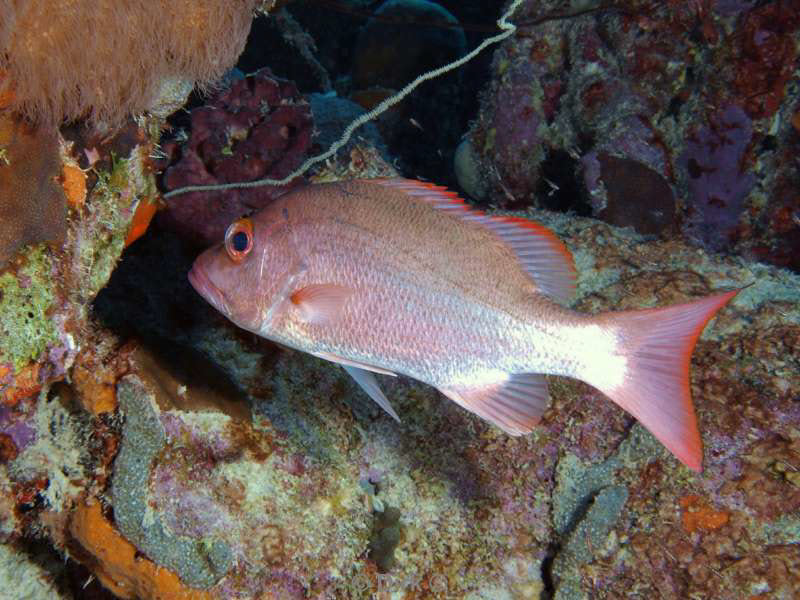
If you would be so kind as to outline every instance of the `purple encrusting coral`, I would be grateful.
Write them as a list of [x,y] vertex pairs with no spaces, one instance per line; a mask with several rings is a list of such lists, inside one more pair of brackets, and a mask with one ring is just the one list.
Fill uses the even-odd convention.
[[752,129],[750,120],[740,107],[732,105],[710,120],[709,126],[701,129],[689,138],[686,150],[681,157],[681,163],[688,176],[688,182],[690,214],[685,226],[689,235],[714,250],[724,249],[735,235],[745,200],[756,180],[743,163],[748,145],[751,141]]
[[714,11],[725,16],[731,15],[735,16],[750,9],[755,4],[755,0],[716,0],[714,3]]
[[26,422],[26,416],[17,414],[14,410],[6,406],[0,405],[0,434],[9,435],[17,450],[21,451],[35,440],[35,429],[30,424]]
[[[269,177],[281,179],[291,173],[302,161],[310,146],[313,126],[310,106],[299,94],[294,83],[273,77],[268,69],[263,69],[236,82],[205,105],[191,111],[191,127],[188,140],[180,151],[179,159],[167,170],[164,179],[165,187],[170,190],[189,185],[209,185],[248,181]],[[168,199],[167,210],[159,217],[163,224],[198,243],[209,244],[218,242],[232,220],[261,208],[286,191],[287,186],[264,186],[220,192],[194,192]]]

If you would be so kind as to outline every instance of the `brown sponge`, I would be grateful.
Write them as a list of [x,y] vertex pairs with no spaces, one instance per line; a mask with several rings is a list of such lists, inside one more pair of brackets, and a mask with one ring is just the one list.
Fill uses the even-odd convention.
[[0,0],[0,95],[12,92],[11,108],[31,119],[46,124],[58,124],[64,121],[86,118],[96,122],[118,123],[128,115],[144,112],[157,102],[161,86],[177,80],[206,85],[221,77],[234,63],[244,46],[257,0]]
[[50,242],[58,245],[62,242],[66,232],[66,205],[64,192],[58,182],[61,170],[57,132],[51,128],[36,127],[6,112],[0,115],[0,146],[3,150],[0,161],[0,268],[4,267],[8,259],[24,246],[44,242]]

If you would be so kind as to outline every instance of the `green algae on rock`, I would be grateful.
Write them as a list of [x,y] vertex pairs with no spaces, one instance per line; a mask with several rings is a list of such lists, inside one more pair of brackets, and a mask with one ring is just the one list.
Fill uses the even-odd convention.
[[16,372],[30,361],[34,360],[59,338],[51,317],[56,299],[50,276],[52,269],[52,263],[48,252],[41,245],[31,249],[26,256],[23,265],[14,273],[8,270],[0,275],[0,347],[0,363],[10,363]]

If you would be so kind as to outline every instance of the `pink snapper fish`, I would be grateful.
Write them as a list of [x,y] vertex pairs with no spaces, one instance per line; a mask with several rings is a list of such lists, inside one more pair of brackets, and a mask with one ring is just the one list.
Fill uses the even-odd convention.
[[694,344],[707,323],[739,290],[726,291],[688,303],[659,308],[588,315],[566,308],[575,291],[576,273],[569,250],[550,230],[522,218],[487,215],[471,208],[455,194],[442,187],[407,179],[374,179],[310,185],[284,195],[251,218],[241,218],[228,227],[224,242],[205,251],[195,262],[188,276],[196,291],[235,324],[268,339],[342,365],[371,398],[398,420],[373,374],[405,375],[434,386],[455,402],[512,435],[528,434],[539,421],[549,402],[545,374],[577,378],[597,388],[631,414],[689,468],[701,471],[702,446],[689,389],[689,366]]

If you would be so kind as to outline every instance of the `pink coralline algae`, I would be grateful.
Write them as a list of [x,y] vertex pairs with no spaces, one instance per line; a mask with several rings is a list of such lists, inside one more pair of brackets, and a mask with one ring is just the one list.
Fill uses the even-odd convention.
[[[235,82],[205,105],[191,111],[191,125],[188,140],[178,151],[179,158],[166,172],[163,184],[170,190],[189,185],[205,185],[249,181],[267,177],[280,179],[290,174],[302,161],[311,144],[312,118],[309,104],[302,98],[292,82],[273,77],[267,68]],[[197,243],[210,244],[219,241],[228,225],[237,218],[261,208],[286,190],[287,186],[263,186],[257,188],[219,192],[192,192],[168,199],[166,211],[158,217],[163,224]]]

